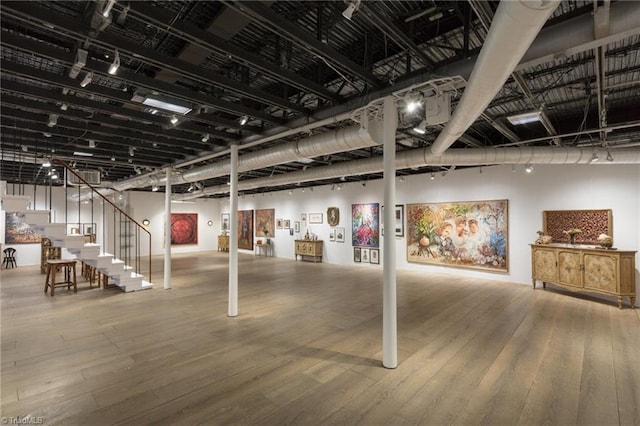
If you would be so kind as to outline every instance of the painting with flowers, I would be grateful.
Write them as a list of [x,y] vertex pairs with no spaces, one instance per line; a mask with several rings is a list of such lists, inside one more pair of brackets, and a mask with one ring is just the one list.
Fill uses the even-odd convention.
[[407,260],[410,262],[470,268],[476,268],[504,272],[508,272],[508,200],[484,200],[480,201],[438,203],[407,204]]
[[375,248],[379,247],[379,203],[372,203],[368,204],[352,204],[352,245],[358,247],[371,247]]

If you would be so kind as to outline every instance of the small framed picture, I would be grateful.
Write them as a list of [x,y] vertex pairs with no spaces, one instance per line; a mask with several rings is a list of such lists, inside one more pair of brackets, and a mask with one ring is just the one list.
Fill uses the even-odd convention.
[[373,264],[379,264],[379,249],[370,249],[370,263]]
[[345,228],[339,227],[340,228],[335,228],[335,236],[336,242],[343,243],[345,242]]
[[362,248],[361,251],[361,261],[364,263],[370,263],[370,249],[368,248]]
[[295,233],[300,233],[300,229],[301,229],[300,225],[300,221],[295,221],[294,224],[294,229]]
[[335,242],[336,236],[335,229],[331,229],[329,235],[329,241]]
[[314,224],[322,224],[323,222],[323,214],[321,213],[310,213],[309,216],[309,223]]
[[306,222],[307,220],[307,215],[306,213],[302,213],[301,216],[301,220],[302,222]]
[[286,219],[287,220],[283,220],[283,225],[284,229],[289,229],[291,228],[290,224],[290,220]]
[[276,228],[278,229],[282,229],[283,227],[283,219],[279,218],[277,219],[276,220]]
[[359,247],[354,247],[354,262],[359,263],[361,262],[361,248]]

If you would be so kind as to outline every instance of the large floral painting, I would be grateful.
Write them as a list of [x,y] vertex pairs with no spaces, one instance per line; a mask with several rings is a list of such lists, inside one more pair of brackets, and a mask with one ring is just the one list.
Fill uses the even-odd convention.
[[273,237],[275,236],[275,209],[256,209],[256,236]]
[[241,211],[238,211],[237,223],[238,225],[238,248],[241,249],[253,250],[253,210],[245,210]]
[[42,237],[34,231],[25,221],[25,214],[20,212],[6,212],[5,219],[5,244],[21,244],[40,243]]
[[171,245],[177,245],[198,244],[198,213],[171,213]]
[[478,268],[504,272],[508,271],[508,200],[493,200],[491,201],[479,201],[423,204],[407,204],[407,260],[411,262],[470,268]]
[[373,203],[369,204],[352,204],[352,245],[359,247],[371,247],[375,248],[379,247],[379,203]]

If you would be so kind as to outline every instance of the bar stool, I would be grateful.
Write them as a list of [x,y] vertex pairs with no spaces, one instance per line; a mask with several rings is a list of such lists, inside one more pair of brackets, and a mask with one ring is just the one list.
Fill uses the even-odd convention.
[[16,250],[13,248],[9,247],[4,249],[3,252],[4,257],[2,263],[2,267],[9,268],[17,267],[16,259],[15,256]]
[[[45,294],[50,287],[51,291],[49,295],[54,296],[56,286],[67,286],[68,290],[72,285],[75,293],[77,292],[76,269],[76,260],[56,259],[52,259],[47,261],[47,273],[44,290]],[[64,281],[56,282],[56,273],[62,269],[64,273]]]

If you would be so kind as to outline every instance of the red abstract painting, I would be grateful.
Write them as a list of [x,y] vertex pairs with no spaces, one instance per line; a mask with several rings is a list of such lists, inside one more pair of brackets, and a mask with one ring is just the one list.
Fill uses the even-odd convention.
[[198,244],[198,213],[171,213],[171,244],[175,245]]

